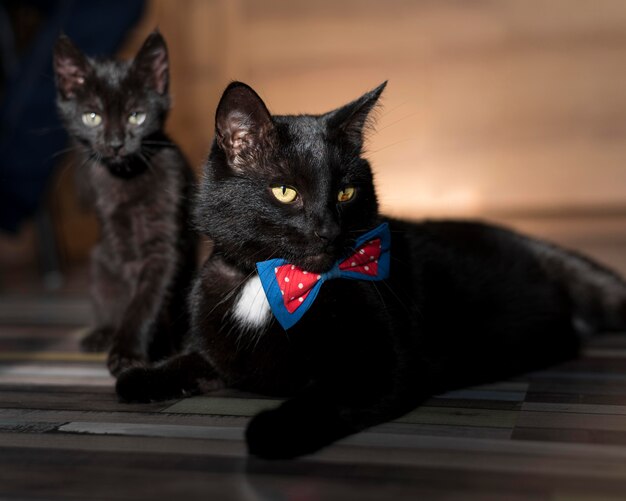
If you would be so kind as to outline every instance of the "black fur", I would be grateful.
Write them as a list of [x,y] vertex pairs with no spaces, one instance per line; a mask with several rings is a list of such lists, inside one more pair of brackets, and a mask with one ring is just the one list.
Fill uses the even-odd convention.
[[[80,172],[86,178],[101,227],[101,238],[91,255],[92,293],[96,311],[96,326],[82,342],[83,348],[90,351],[109,348],[108,366],[114,376],[126,367],[162,358],[178,349],[182,335],[188,330],[188,314],[185,298],[190,286],[196,258],[196,237],[189,224],[191,199],[195,182],[192,171],[179,149],[163,131],[170,102],[168,91],[168,57],[164,38],[155,31],[146,40],[133,61],[95,60],[88,58],[65,36],[60,37],[55,47],[54,62],[58,93],[58,109],[66,127],[75,142],[82,161]],[[85,114],[98,117],[99,122],[85,123]],[[140,123],[131,123],[131,116],[140,116]]]
[[[362,156],[363,128],[383,89],[384,84],[344,107],[320,116],[271,116],[257,94],[245,84],[233,83],[225,91],[216,113],[216,138],[207,163],[195,218],[200,229],[216,241],[214,252],[204,264],[191,294],[192,336],[184,354],[143,372],[133,368],[121,375],[116,388],[125,400],[156,400],[203,390],[203,380],[218,377],[225,385],[262,393],[293,396],[278,408],[254,416],[245,434],[251,454],[269,458],[287,458],[310,453],[342,437],[406,413],[432,395],[450,389],[511,376],[576,356],[580,339],[573,322],[586,289],[590,277],[612,280],[621,317],[620,327],[626,327],[626,284],[601,266],[553,273],[556,263],[539,255],[546,244],[498,227],[475,222],[426,222],[417,224],[380,217],[369,164]],[[254,275],[254,262],[280,257],[307,270],[322,272],[350,252],[356,238],[385,220],[391,226],[391,275],[383,283],[334,279],[324,284],[318,298],[302,320],[287,332],[272,320],[256,329],[239,321],[232,311],[244,286]],[[299,196],[290,204],[279,203],[270,190],[274,184],[296,187]],[[348,185],[357,188],[351,201],[339,202],[336,194]],[[551,245],[562,262],[578,262],[576,256]],[[581,285],[574,295],[568,281]]]

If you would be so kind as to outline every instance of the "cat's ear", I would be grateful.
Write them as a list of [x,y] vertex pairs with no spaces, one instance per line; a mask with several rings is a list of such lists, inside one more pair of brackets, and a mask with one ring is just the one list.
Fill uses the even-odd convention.
[[148,36],[139,50],[133,62],[133,68],[135,72],[139,73],[143,81],[147,82],[156,92],[162,95],[167,94],[169,83],[169,61],[167,47],[165,40],[157,29]]
[[378,101],[380,96],[387,85],[387,80],[379,86],[363,95],[359,98],[345,105],[322,116],[326,121],[330,133],[341,135],[354,145],[360,149],[363,143],[364,130],[371,119],[371,113]]
[[218,105],[216,113],[216,139],[219,146],[225,153],[230,165],[233,169],[241,171],[248,165],[250,159],[266,145],[272,136],[273,126],[270,113],[263,101],[252,88],[242,82],[232,82],[225,90]]
[[75,96],[77,90],[83,87],[87,75],[91,68],[90,64],[87,58],[71,41],[66,35],[61,35],[56,42],[53,53],[53,65],[56,77],[57,86],[62,97],[67,99]]

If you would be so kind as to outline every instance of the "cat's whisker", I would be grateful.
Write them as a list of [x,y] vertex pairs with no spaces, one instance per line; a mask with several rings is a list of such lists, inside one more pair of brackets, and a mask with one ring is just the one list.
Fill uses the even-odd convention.
[[[82,152],[84,155],[74,155],[71,159],[73,163],[67,163],[60,168],[60,173],[56,177],[53,190],[57,192],[60,188],[62,183],[72,170],[76,173],[80,172],[80,170],[92,160],[87,149],[77,144],[78,151]],[[82,160],[79,165],[78,162],[79,160]]]
[[148,147],[142,147],[139,153],[137,154],[143,154],[147,157],[157,155],[159,151],[160,150],[150,148]]
[[54,159],[64,154],[71,152],[84,152],[85,150],[84,148],[79,146],[80,145],[73,145],[66,148],[61,149],[50,155],[48,159]]
[[410,263],[404,260],[402,260],[398,258],[394,255],[392,254],[390,257],[391,260],[397,262],[403,266],[409,266],[410,264]]
[[[248,348],[253,341],[254,343],[253,349],[257,346],[260,338],[267,331],[268,326],[262,329],[256,329],[250,326],[238,326],[237,346],[240,347],[243,338],[252,333],[254,334],[249,341]],[[210,315],[214,312],[216,308],[232,298],[241,288],[257,271],[255,268],[225,294],[213,307],[213,308],[204,315],[204,320],[208,319]],[[229,327],[226,335],[230,335],[236,326],[233,325]],[[258,296],[262,291],[258,290],[252,302],[252,305],[257,300]],[[230,310],[225,313],[223,320],[230,318]],[[275,250],[268,259],[271,259],[275,256],[276,252]]]
[[387,311],[387,306],[383,297],[376,283],[377,282],[371,282],[378,296],[379,297],[385,311]]
[[[255,267],[251,272],[246,275],[243,280],[242,280],[234,287],[227,293],[229,297],[224,299],[219,303],[222,303],[229,298],[245,283],[258,271]],[[267,259],[268,261],[276,256],[277,251],[273,251]],[[262,250],[252,255],[253,256],[263,251]]]
[[150,172],[154,173],[155,171],[154,167],[151,162],[146,158],[144,154],[140,152],[137,156],[142,160],[147,167]]
[[[382,111],[379,112],[377,121],[379,122],[383,119],[391,115],[397,110],[406,106],[407,105],[411,104],[411,101],[407,100],[404,101],[399,103],[395,106],[391,108],[385,106],[382,110]],[[379,130],[381,129],[376,129]]]
[[67,165],[63,165],[60,169],[56,169],[59,171],[56,175],[56,178],[55,178],[53,191],[58,191],[60,188],[62,183],[70,170],[70,165],[65,164]]
[[[386,286],[389,291],[394,297],[400,305],[404,308],[407,313],[411,314],[411,310],[412,311],[393,289],[387,280],[382,280],[381,283]],[[414,301],[410,301],[414,311],[419,314],[421,312],[417,306]]]
[[375,150],[369,150],[367,151],[368,155],[374,155],[389,148],[396,146],[403,143],[416,140],[416,138],[406,138],[386,145],[379,148]]
[[[51,159],[66,153],[75,152],[75,155],[68,155],[68,157],[71,161],[71,163],[63,162],[61,164],[60,172],[58,173],[54,182],[54,191],[60,189],[61,184],[65,179],[65,178],[72,169],[72,167],[76,171],[82,168],[88,161],[88,150],[83,146],[79,144],[75,144],[67,148],[62,149],[50,156]],[[76,167],[76,163],[81,158],[83,160],[79,167]]]
[[377,127],[375,132],[379,132],[395,125],[405,120],[410,119],[421,113],[417,111],[412,113],[411,113],[400,118],[379,128]]
[[216,309],[230,299],[241,287],[248,279],[252,277],[256,270],[253,270],[234,286],[214,305],[212,309],[203,314],[203,319],[205,320],[209,318]]

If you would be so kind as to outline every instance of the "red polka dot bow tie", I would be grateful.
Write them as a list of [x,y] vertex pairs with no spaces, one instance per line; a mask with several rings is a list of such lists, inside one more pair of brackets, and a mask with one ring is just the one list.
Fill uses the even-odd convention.
[[355,244],[355,252],[346,258],[340,260],[327,272],[320,274],[306,271],[281,259],[274,259],[257,263],[257,270],[269,303],[274,315],[284,329],[288,329],[298,322],[313,303],[323,283],[327,280],[337,278],[375,281],[387,279],[389,273],[390,255],[390,234],[387,222],[360,237]]

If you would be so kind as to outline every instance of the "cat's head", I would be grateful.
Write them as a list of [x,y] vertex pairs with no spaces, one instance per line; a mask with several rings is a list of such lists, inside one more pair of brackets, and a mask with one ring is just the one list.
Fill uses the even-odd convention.
[[161,34],[155,31],[148,36],[133,61],[94,60],[85,56],[64,34],[57,40],[54,50],[53,64],[57,83],[57,105],[68,132],[85,147],[91,156],[101,161],[114,175],[133,175],[135,170],[145,167],[145,157],[149,155],[150,147],[148,143],[142,145],[142,141],[161,130],[169,107],[168,85],[169,81],[169,67],[166,43]]
[[378,207],[370,165],[363,157],[364,130],[386,82],[345,106],[321,115],[272,116],[261,98],[249,86],[235,81],[226,88],[216,111],[216,136],[207,164],[196,216],[199,229],[215,239],[218,249],[231,260],[249,268],[256,262],[277,257],[311,271],[322,272],[330,269],[335,261],[348,253],[357,237],[374,226],[378,219]]

